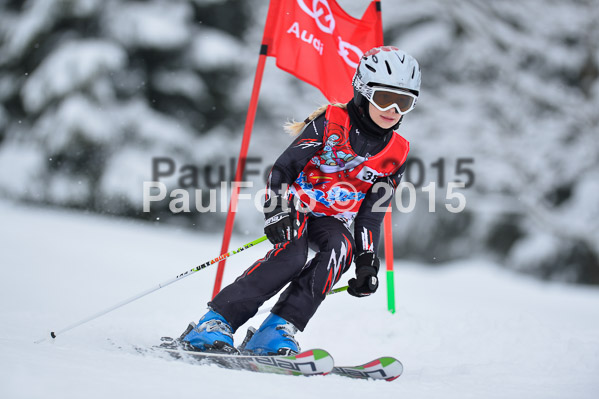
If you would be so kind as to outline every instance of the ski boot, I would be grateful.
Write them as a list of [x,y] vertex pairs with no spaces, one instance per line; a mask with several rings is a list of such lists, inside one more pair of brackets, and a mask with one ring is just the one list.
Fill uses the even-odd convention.
[[286,356],[299,353],[300,349],[298,342],[295,340],[294,335],[298,330],[295,326],[284,319],[272,313],[265,319],[265,320],[257,331],[252,336],[244,347],[245,351],[255,355],[279,355]]
[[187,350],[224,353],[233,354],[239,354],[238,350],[234,347],[233,340],[233,329],[223,316],[213,310],[209,310],[199,321],[197,325],[192,322],[178,340],[180,345]]

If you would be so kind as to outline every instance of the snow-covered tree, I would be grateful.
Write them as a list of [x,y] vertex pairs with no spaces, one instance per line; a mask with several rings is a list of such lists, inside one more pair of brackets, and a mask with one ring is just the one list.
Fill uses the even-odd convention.
[[[464,191],[469,202],[463,215],[411,215],[409,228],[401,229],[405,242],[416,244],[422,257],[424,247],[430,259],[438,252],[442,256],[466,256],[473,251],[491,250],[513,267],[542,276],[599,283],[599,157],[598,132],[599,78],[599,9],[594,1],[500,1],[494,2],[429,0],[403,6],[395,11],[387,7],[386,39],[416,55],[423,65],[423,92],[418,105],[421,112],[415,112],[405,126],[413,143],[413,152],[419,157],[433,161],[441,156],[448,160],[459,158],[472,158],[476,181],[472,188]],[[422,220],[430,227],[418,237],[420,246],[408,237]],[[435,242],[421,240],[428,235],[437,238]],[[410,245],[398,247],[400,253],[410,250]],[[450,234],[436,234],[441,230]]]
[[[71,206],[100,212],[144,216],[140,211],[142,181],[151,179],[152,157],[169,156],[184,164],[215,158],[214,148],[202,148],[205,137],[214,134],[229,139],[243,110],[232,103],[228,94],[234,91],[245,50],[238,36],[245,30],[244,5],[238,1],[165,1],[32,0],[24,2],[4,2],[0,7],[0,125],[2,132],[0,191],[6,196],[36,202]],[[228,18],[241,21],[229,29]]]

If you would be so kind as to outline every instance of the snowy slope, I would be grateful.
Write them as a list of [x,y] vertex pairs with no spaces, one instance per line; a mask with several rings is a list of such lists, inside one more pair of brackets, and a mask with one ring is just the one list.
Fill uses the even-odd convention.
[[[131,344],[152,345],[162,335],[178,335],[190,320],[198,320],[211,293],[215,270],[209,268],[123,308],[58,337],[53,343],[33,344],[36,339],[172,277],[217,255],[220,234],[204,235],[168,227],[60,211],[31,208],[0,202],[0,260],[2,275],[0,282],[0,398],[172,398],[223,397],[251,398],[366,397],[375,394],[385,398],[595,398],[599,392],[599,290],[546,284],[517,277],[480,260],[456,264],[435,271],[418,265],[396,260],[398,314],[387,313],[384,290],[369,298],[357,299],[341,293],[326,300],[306,331],[297,335],[303,348],[320,347],[330,350],[339,364],[363,362],[380,355],[394,355],[403,361],[406,373],[393,383],[348,380],[337,376],[302,378],[229,371],[213,367],[202,367],[138,355],[128,348]],[[228,283],[267,248],[266,243],[231,258],[225,278]],[[239,246],[255,237],[234,237],[232,246]],[[263,314],[250,322],[257,327]],[[241,339],[246,326],[235,337]]]

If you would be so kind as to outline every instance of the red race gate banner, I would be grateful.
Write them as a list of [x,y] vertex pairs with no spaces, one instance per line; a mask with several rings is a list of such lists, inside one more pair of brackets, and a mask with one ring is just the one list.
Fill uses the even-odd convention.
[[334,0],[271,0],[264,33],[263,44],[267,45],[267,55],[275,57],[277,67],[320,89],[327,99],[332,102],[347,102],[353,95],[351,81],[361,56],[371,48],[383,45],[383,36],[380,1],[372,1],[360,20],[348,15]]

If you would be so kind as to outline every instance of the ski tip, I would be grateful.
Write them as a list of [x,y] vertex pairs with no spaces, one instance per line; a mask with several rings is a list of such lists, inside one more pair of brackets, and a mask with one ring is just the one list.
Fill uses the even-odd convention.
[[300,360],[304,359],[306,360],[313,359],[314,363],[319,365],[319,371],[313,374],[327,374],[333,371],[334,365],[334,359],[328,351],[321,349],[312,349],[303,351],[291,357]]
[[384,379],[387,381],[393,381],[398,378],[403,374],[404,368],[402,363],[398,360],[392,357],[385,357],[380,359],[382,367],[391,375],[387,378]]
[[[378,364],[388,373],[389,377],[387,378],[382,378],[388,381],[392,381],[398,378],[403,372],[403,365],[400,361],[393,357],[382,357],[375,360],[375,362],[370,363]],[[365,368],[369,366],[364,365]]]
[[377,360],[380,362],[383,367],[386,367],[395,363],[399,363],[401,366],[401,362],[395,358],[393,357],[382,357]]
[[336,374],[348,377],[362,379],[393,381],[403,374],[403,364],[398,360],[392,357],[380,357],[369,362],[358,366],[336,366],[332,374]]
[[318,360],[328,358],[333,359],[331,354],[327,351],[322,349],[311,349],[309,350],[303,351],[293,356],[293,357],[298,358],[312,357],[316,360]]

